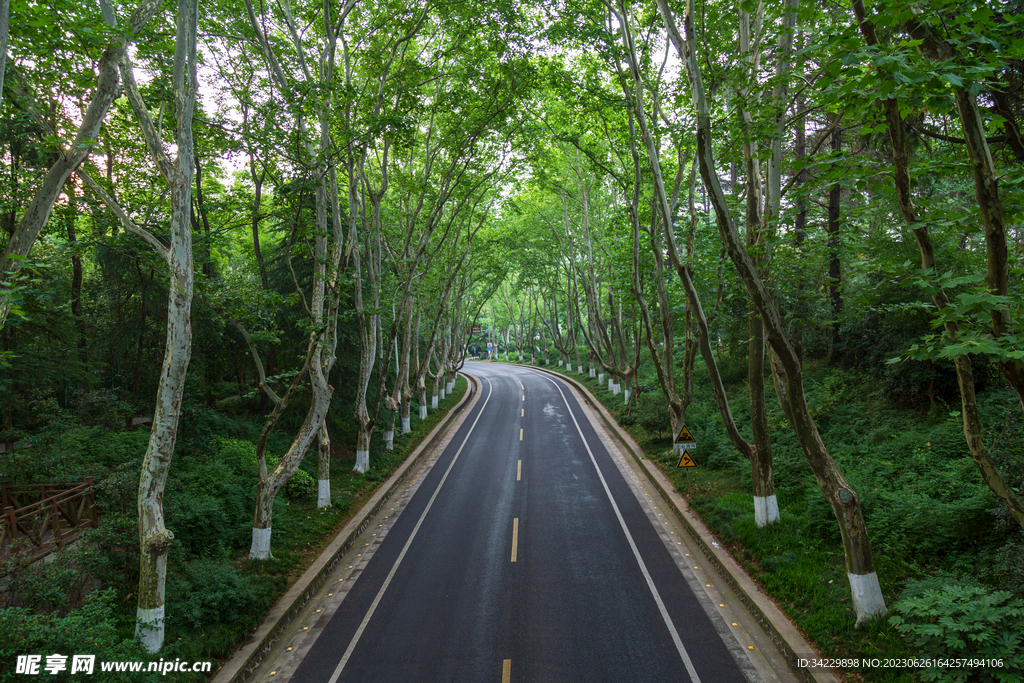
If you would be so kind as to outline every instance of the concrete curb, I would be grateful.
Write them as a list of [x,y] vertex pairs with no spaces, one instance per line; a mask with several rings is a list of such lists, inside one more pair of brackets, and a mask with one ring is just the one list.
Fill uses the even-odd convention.
[[287,627],[315,594],[386,502],[405,480],[408,473],[442,436],[442,432],[454,419],[462,414],[471,400],[479,396],[480,383],[478,379],[466,373],[461,373],[467,380],[469,385],[463,397],[434,428],[382,486],[373,495],[314,562],[277,602],[254,632],[216,674],[210,683],[244,683],[254,677],[259,667]]
[[663,473],[647,458],[637,443],[617,422],[598,399],[581,383],[561,373],[535,366],[521,366],[547,373],[565,380],[579,390],[596,409],[612,432],[633,458],[644,469],[664,500],[670,504],[675,514],[704,554],[734,591],[786,659],[797,676],[808,683],[839,683],[839,680],[831,670],[815,670],[797,666],[797,658],[817,653],[812,646],[731,555],[721,547],[714,547],[715,537]]

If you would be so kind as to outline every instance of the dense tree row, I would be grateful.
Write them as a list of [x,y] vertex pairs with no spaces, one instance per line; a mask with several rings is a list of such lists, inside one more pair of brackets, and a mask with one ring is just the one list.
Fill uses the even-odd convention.
[[[174,12],[148,1],[136,7],[14,6],[4,100],[5,230],[0,311],[4,350],[4,417],[7,439],[31,434],[39,417],[28,397],[52,396],[64,407],[87,404],[97,391],[130,400],[132,414],[156,407],[139,492],[140,579],[136,635],[151,652],[162,647],[167,554],[174,535],[164,524],[163,504],[185,392],[200,390],[208,403],[257,391],[264,424],[256,452],[259,470],[249,557],[269,559],[274,501],[316,441],[320,464],[318,505],[330,506],[331,405],[344,404],[355,423],[356,471],[369,470],[369,442],[380,419],[390,448],[397,417],[408,432],[410,403],[416,395],[424,419],[428,377],[436,400],[453,389],[464,346],[464,331],[502,275],[500,228],[493,223],[497,189],[516,167],[509,154],[532,77],[506,7],[391,4],[239,3],[203,6],[183,0]],[[273,430],[292,430],[291,444],[284,453],[266,453]],[[339,368],[340,343],[354,344],[358,352]],[[68,343],[77,350],[70,365],[62,350]],[[46,32],[49,21],[64,32]]]
[[[1016,391],[1020,349],[1013,322],[1016,308],[1011,254],[1019,248],[1019,237],[1007,229],[1020,215],[1018,70],[1020,21],[1008,8],[935,4],[910,11],[895,6],[823,8],[790,2],[773,6],[658,3],[657,12],[609,2],[579,6],[548,34],[576,48],[551,60],[543,123],[550,135],[533,148],[534,175],[530,190],[515,197],[550,241],[536,245],[520,269],[520,309],[533,300],[534,272],[546,272],[546,322],[565,363],[580,345],[611,383],[635,384],[641,346],[648,348],[674,434],[680,429],[693,394],[695,360],[699,351],[730,441],[750,462],[757,524],[778,520],[765,384],[770,384],[839,523],[858,622],[886,612],[859,498],[822,440],[804,394],[804,356],[896,374],[882,364],[902,354],[908,376],[902,392],[925,394],[932,403],[959,394],[964,434],[980,476],[1018,524],[1024,525],[1020,496],[988,455],[975,393],[978,382],[995,367]],[[718,366],[729,338],[746,359],[751,423],[736,425]],[[892,315],[924,336],[928,309],[920,293],[929,295],[943,332],[912,345],[915,333],[870,341],[871,326]],[[511,299],[498,318],[517,339]],[[909,265],[916,244],[921,268]],[[717,324],[709,326],[706,301]]]

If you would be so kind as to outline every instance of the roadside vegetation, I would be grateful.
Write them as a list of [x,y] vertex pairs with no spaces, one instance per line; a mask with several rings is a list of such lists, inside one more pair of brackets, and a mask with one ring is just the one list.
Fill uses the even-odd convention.
[[[414,415],[411,433],[396,435],[393,450],[386,451],[380,439],[370,456],[371,467],[365,474],[354,471],[355,454],[351,448],[334,447],[331,459],[331,508],[317,508],[317,460],[308,457],[275,502],[274,559],[265,561],[247,560],[258,469],[255,455],[260,425],[245,413],[257,406],[258,401],[233,400],[231,413],[204,407],[201,401],[186,403],[173,474],[165,497],[168,523],[175,533],[167,582],[168,625],[167,644],[160,655],[164,660],[213,661],[213,671],[262,620],[269,609],[466,392],[467,382],[460,376],[455,388],[423,422]],[[44,480],[40,473],[56,469],[71,480],[95,477],[100,518],[99,529],[86,531],[80,541],[55,553],[49,561],[26,564],[13,555],[0,568],[4,575],[0,598],[0,681],[19,681],[25,676],[13,673],[17,654],[72,654],[95,654],[98,661],[156,661],[134,641],[134,588],[138,583],[139,544],[136,505],[140,463],[150,434],[145,430],[127,431],[116,412],[105,413],[112,421],[104,424],[101,413],[72,413],[50,404],[52,419],[60,419],[59,438],[52,442],[36,442],[33,448],[14,452],[15,474],[22,481]],[[161,680],[159,674],[96,674],[111,682]],[[340,417],[330,419],[333,434],[354,439],[354,426]],[[174,673],[174,681],[203,681],[206,675]],[[268,449],[282,452],[285,435],[272,436]],[[51,680],[76,680],[65,671]]]

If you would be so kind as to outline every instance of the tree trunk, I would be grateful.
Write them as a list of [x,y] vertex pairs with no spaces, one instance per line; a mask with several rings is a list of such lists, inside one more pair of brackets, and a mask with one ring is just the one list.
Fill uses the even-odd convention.
[[325,418],[318,434],[318,491],[317,506],[319,510],[331,507],[330,457],[331,444]]
[[[829,194],[827,231],[828,235],[829,265],[828,286],[832,317],[830,342],[831,352],[831,361],[835,361],[838,353],[837,348],[840,342],[840,319],[843,309],[841,288],[840,247],[840,233],[841,185],[837,182],[830,186]],[[838,155],[841,151],[841,131],[837,124],[833,129],[831,135],[831,148],[834,154]]]
[[179,0],[174,66],[174,90],[179,106],[176,136],[178,155],[172,166],[155,139],[152,123],[135,87],[130,64],[126,60],[122,66],[131,105],[146,136],[151,155],[168,182],[171,202],[170,245],[166,253],[170,274],[166,344],[149,443],[142,463],[138,497],[140,549],[140,571],[135,634],[147,652],[156,652],[162,647],[164,635],[165,589],[167,554],[174,535],[164,524],[163,503],[164,491],[173,455],[186,375],[191,353],[191,335],[190,314],[193,286],[192,238],[189,222],[193,166],[192,113],[196,95],[196,64],[197,0]]
[[[274,470],[261,477],[258,482],[249,558],[257,560],[272,559],[270,542],[274,499],[279,491],[295,473],[313,441],[320,432],[330,406],[331,392],[323,373],[323,365],[318,356],[314,351],[309,371],[312,376],[310,384],[314,395],[305,419],[288,450],[280,460]],[[310,339],[310,347],[317,347],[320,341],[314,333]]]
[[[763,526],[778,520],[778,509],[772,474],[772,447],[768,423],[764,384],[765,329],[759,313],[752,305],[748,315],[748,384],[753,446],[750,452],[755,519],[756,526]],[[762,190],[761,170],[754,152],[752,139],[745,136],[743,144],[744,167],[746,190],[746,250],[754,254],[753,263],[763,278],[768,257],[765,220],[772,216],[761,214]],[[752,82],[757,76],[758,53],[750,51],[750,15],[741,9],[739,13],[740,29],[740,51],[749,67],[748,77]],[[776,136],[773,142],[778,141],[779,145],[774,144],[768,183],[770,199],[774,199],[780,194],[781,136]],[[737,107],[747,136],[753,136],[750,114],[741,107]],[[763,5],[759,5],[755,24],[760,25],[763,20]],[[769,201],[768,212],[777,211],[776,202]],[[780,59],[785,59],[785,50],[780,50]]]
[[[90,386],[90,377],[87,348],[86,324],[82,304],[82,284],[83,276],[82,263],[75,228],[75,221],[77,217],[77,202],[74,183],[67,183],[66,188],[66,193],[68,200],[68,210],[66,220],[66,229],[69,242],[72,247],[72,260],[71,307],[78,333],[77,350],[80,366],[79,390],[83,396],[89,392]],[[4,55],[0,54],[0,60]]]
[[[670,260],[677,272],[683,285],[689,308],[696,320],[698,328],[698,345],[703,356],[722,419],[731,442],[751,463],[755,463],[756,449],[745,441],[736,426],[710,343],[708,324],[692,279],[690,266],[680,260],[672,225],[673,207],[665,187],[658,154],[647,126],[642,99],[643,91],[634,49],[628,49],[635,87],[634,94],[627,93],[636,103],[633,109],[647,152],[654,179],[655,196],[663,221]],[[691,242],[697,214],[693,207],[693,196],[695,185],[695,171],[691,170],[690,191],[691,236],[688,240],[688,252],[693,251]],[[619,22],[627,48],[632,45],[624,7],[620,12]],[[676,416],[670,402],[670,417],[680,420],[672,426],[675,435],[682,427],[683,410]],[[667,7],[659,3],[659,7],[668,25],[674,30],[674,23]],[[655,242],[653,249],[657,263],[661,249]],[[614,391],[613,381],[609,378],[609,390]],[[634,196],[633,205],[635,211],[638,199]],[[682,163],[680,164],[679,180],[681,176]],[[638,177],[633,184],[638,187]]]

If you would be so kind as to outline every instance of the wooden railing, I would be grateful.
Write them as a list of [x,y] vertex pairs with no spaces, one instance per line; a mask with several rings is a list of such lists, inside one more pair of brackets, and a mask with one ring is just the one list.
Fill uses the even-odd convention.
[[7,556],[12,552],[26,553],[33,559],[47,555],[56,547],[60,547],[70,542],[85,528],[95,528],[98,524],[93,478],[89,477],[83,482],[67,484],[15,485],[4,482],[0,483],[0,501],[4,512],[0,520],[0,557]]

